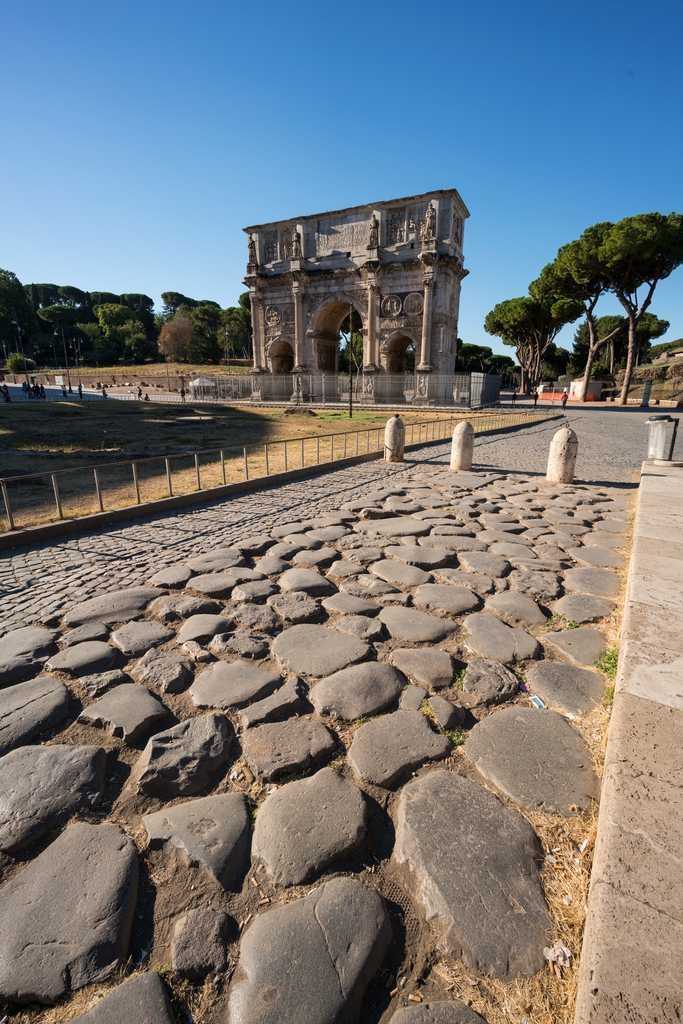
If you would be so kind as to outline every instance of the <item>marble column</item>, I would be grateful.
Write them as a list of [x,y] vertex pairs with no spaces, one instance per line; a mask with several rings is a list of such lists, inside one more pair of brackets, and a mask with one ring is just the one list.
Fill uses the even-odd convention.
[[424,303],[420,358],[419,366],[417,367],[418,371],[426,372],[431,369],[431,334],[433,299],[434,287],[435,283],[433,278],[429,277],[424,279]]
[[377,301],[378,285],[373,282],[369,282],[367,286],[367,300],[368,312],[366,342],[364,354],[364,369],[373,370],[379,366],[379,356],[377,350],[377,337],[376,333],[377,319]]
[[305,368],[305,329],[303,305],[303,293],[299,283],[294,283],[292,288],[295,314],[295,347],[294,358],[295,370],[301,370]]
[[259,372],[265,369],[265,358],[263,342],[262,304],[258,299],[255,291],[250,291],[250,300],[252,331],[253,365],[254,371]]

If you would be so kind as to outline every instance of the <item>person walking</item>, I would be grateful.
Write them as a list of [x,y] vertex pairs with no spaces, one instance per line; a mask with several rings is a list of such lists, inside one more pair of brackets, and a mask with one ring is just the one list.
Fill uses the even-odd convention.
[[181,387],[180,392],[181,402],[184,403],[185,401],[185,389]]
[[566,408],[567,403],[568,399],[568,393],[566,389],[565,389],[562,396],[561,400],[561,404],[564,412]]
[[2,388],[2,393],[4,402],[11,403],[11,397],[6,383],[3,383]]
[[516,399],[516,388],[513,388],[512,393],[512,404],[515,405]]
[[106,389],[103,385],[102,390],[102,397],[103,399],[107,399],[108,397],[106,390]]
[[83,392],[82,385],[79,381],[78,387],[78,391],[79,399],[82,400],[83,396]]
[[43,384],[40,384],[39,389],[39,397],[44,400],[46,399],[46,394],[45,389]]
[[141,400],[143,395],[142,390],[140,386],[138,386],[137,392],[137,396],[138,400]]
[[67,397],[67,392],[66,387],[63,383],[62,386],[62,396],[65,400]]
[[532,397],[534,405],[534,408],[536,408],[539,396],[538,392],[535,388],[533,394],[532,392]]

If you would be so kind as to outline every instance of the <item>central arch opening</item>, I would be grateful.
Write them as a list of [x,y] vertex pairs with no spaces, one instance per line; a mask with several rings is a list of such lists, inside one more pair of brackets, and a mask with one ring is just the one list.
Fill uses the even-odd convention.
[[[357,310],[350,307],[350,303],[341,298],[332,302],[323,309],[318,316],[315,327],[314,356],[314,363],[316,370],[328,373],[341,372],[348,372],[349,362],[348,336],[350,327],[352,338],[352,371],[356,372],[357,366],[363,366],[363,351],[362,320]],[[360,348],[360,358],[356,353]]]
[[398,335],[391,339],[387,348],[386,359],[386,373],[410,373],[414,372],[415,366],[415,344],[412,339],[404,335]]

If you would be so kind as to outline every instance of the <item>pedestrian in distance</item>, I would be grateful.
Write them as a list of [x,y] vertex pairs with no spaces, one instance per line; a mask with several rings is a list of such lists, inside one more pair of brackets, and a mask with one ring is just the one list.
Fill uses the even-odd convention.
[[11,402],[11,397],[6,383],[3,383],[2,389],[3,401],[8,403]]
[[185,389],[181,387],[180,392],[181,402],[184,403],[185,401]]
[[516,388],[513,388],[512,393],[512,404],[514,405],[516,401]]
[[539,394],[536,388],[532,394],[532,397],[534,405],[534,408],[536,408],[539,396]]
[[39,384],[39,397],[44,400],[46,399],[46,394],[45,389],[43,384]]
[[106,389],[103,385],[102,390],[102,397],[103,399],[107,399],[108,397],[106,390]]
[[83,392],[82,385],[79,381],[78,387],[78,391],[79,399],[82,400],[83,396]]
[[142,391],[141,387],[138,386],[137,393],[138,400],[141,400],[142,398]]
[[564,411],[565,409],[567,404],[568,398],[568,394],[566,390],[564,390],[561,400],[561,404]]
[[65,400],[67,397],[67,392],[66,387],[63,383],[62,386],[62,396]]
[[148,402],[150,401],[149,394],[145,392],[144,401]]

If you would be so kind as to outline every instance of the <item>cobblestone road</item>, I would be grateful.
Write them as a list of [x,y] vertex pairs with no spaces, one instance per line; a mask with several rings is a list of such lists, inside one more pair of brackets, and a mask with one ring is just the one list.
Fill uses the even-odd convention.
[[[0,631],[56,617],[68,605],[95,593],[144,582],[151,574],[192,554],[230,543],[237,538],[270,530],[274,525],[339,508],[340,503],[356,498],[370,484],[384,485],[388,476],[393,479],[414,471],[417,464],[447,464],[451,445],[445,444],[410,452],[403,466],[372,462],[321,473],[316,477],[262,490],[203,506],[139,520],[59,541],[52,541],[6,553],[0,562]],[[647,411],[581,408],[569,411],[568,420],[579,436],[580,450],[577,468],[577,480],[633,483],[645,453]],[[475,463],[481,467],[533,474],[545,473],[549,442],[561,421],[555,420],[505,435],[483,436],[475,442]]]

